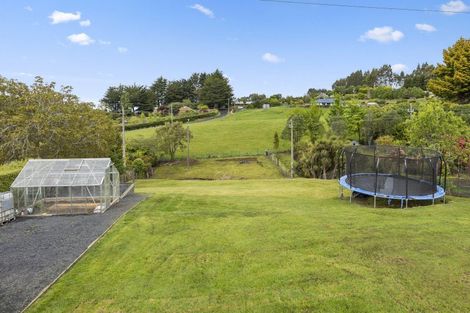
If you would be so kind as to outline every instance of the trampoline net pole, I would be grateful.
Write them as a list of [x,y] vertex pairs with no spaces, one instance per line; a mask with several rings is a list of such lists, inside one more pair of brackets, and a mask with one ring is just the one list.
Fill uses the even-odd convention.
[[432,170],[432,189],[433,187],[432,194],[432,200],[433,206],[435,203],[435,199],[436,183],[436,167],[434,163],[435,162],[431,162]]
[[406,180],[406,185],[405,196],[406,208],[408,208],[408,189],[409,185],[408,178],[409,180],[408,174],[408,170],[407,159],[405,156],[404,161],[405,174]]
[[379,166],[380,158],[378,158],[376,163],[375,164],[375,176],[374,193],[374,208],[376,208],[376,200],[377,194],[378,176],[378,171]]
[[397,176],[401,176],[401,158],[400,147],[397,147],[397,166],[398,164],[397,169]]

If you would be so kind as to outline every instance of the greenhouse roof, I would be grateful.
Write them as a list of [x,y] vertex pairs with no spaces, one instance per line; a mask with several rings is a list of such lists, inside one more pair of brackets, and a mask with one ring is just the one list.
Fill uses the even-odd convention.
[[36,187],[49,187],[72,186],[96,186],[102,184],[107,170],[113,162],[108,158],[95,158],[93,159],[45,159],[29,160],[11,186],[13,188]]

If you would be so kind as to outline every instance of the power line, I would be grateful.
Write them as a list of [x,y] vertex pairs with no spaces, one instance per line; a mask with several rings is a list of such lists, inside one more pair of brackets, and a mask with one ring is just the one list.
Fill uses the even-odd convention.
[[470,12],[466,11],[456,11],[448,10],[428,9],[410,8],[402,7],[394,7],[374,6],[362,5],[342,4],[336,3],[338,4],[331,3],[313,2],[303,1],[281,0],[258,0],[264,2],[281,3],[286,4],[307,5],[318,6],[332,7],[349,8],[362,9],[385,10],[397,11],[420,12],[437,13],[460,14],[470,14]]

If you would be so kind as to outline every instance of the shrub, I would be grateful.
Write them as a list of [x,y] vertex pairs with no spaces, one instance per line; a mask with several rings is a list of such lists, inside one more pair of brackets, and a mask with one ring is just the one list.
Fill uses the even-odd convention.
[[143,159],[139,158],[136,158],[132,163],[132,167],[135,173],[138,178],[146,178],[148,170],[150,166],[150,164],[146,163]]
[[26,162],[27,161],[21,160],[23,161],[14,161],[0,166],[0,192],[8,191],[9,190],[11,185],[22,169]]
[[201,103],[201,104],[198,105],[197,108],[199,112],[201,112],[205,113],[209,111],[209,107],[206,105]]

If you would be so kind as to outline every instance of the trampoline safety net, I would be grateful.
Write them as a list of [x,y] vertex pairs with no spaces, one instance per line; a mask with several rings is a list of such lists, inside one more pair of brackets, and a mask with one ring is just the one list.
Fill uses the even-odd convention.
[[349,146],[344,148],[341,155],[342,175],[340,182],[345,187],[359,193],[394,199],[415,199],[420,200],[433,199],[440,196],[443,190],[440,186],[442,182],[443,160],[441,154],[433,150],[405,147],[383,146]]

